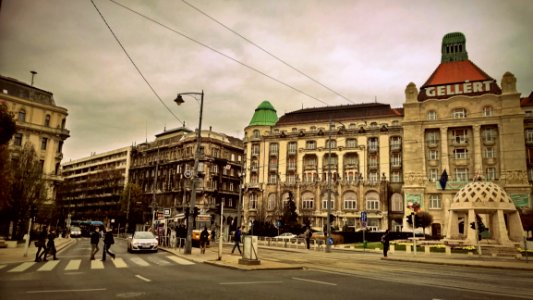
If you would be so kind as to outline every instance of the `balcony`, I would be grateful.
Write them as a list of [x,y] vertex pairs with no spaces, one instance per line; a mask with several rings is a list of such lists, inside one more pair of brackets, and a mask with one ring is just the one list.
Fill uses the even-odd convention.
[[317,165],[315,164],[310,164],[308,165],[304,165],[304,170],[315,170],[317,169]]
[[456,137],[452,139],[452,145],[455,146],[463,146],[468,145],[468,139],[461,137]]
[[439,141],[437,140],[430,140],[427,142],[427,146],[430,148],[437,148],[439,145]]
[[483,144],[487,146],[491,146],[495,144],[495,138],[493,137],[489,138],[483,138]]

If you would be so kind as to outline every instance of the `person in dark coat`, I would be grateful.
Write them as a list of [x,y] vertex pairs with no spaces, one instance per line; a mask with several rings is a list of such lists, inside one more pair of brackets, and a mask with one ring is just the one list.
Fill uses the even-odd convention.
[[200,235],[200,241],[201,253],[204,254],[205,254],[206,245],[207,245],[209,238],[209,233],[206,226],[204,226],[204,228]]
[[48,241],[46,245],[46,249],[47,247],[44,257],[44,261],[48,260],[47,259],[47,255],[51,254],[52,256],[53,254],[53,260],[57,260],[56,253],[55,241],[54,241],[56,237],[56,234],[54,230],[50,230],[49,234],[48,235]]
[[105,231],[104,238],[103,243],[104,241],[104,247],[102,257],[102,261],[105,261],[106,259],[106,253],[109,254],[114,260],[116,255],[114,253],[110,252],[110,247],[111,249],[112,244],[114,244],[114,238],[112,232],[113,231],[109,228],[108,227]]
[[389,232],[388,228],[385,232],[385,234],[381,237],[381,241],[383,246],[383,256],[386,257],[387,257],[387,253],[389,249],[390,243],[390,239]]
[[235,249],[236,247],[241,255],[242,253],[240,247],[241,236],[242,230],[241,232],[241,228],[237,228],[234,235],[234,246],[231,253],[233,254]]
[[35,244],[38,249],[35,258],[35,262],[40,262],[42,257],[44,256],[44,260],[46,261],[46,257],[45,255],[47,251],[46,245],[47,231],[47,227],[43,226],[42,230],[38,235],[37,240]]
[[304,233],[305,241],[306,241],[306,245],[307,249],[310,249],[310,241],[312,236],[312,232],[308,226]]
[[95,255],[99,250],[98,244],[100,239],[99,227],[95,227],[93,232],[92,232],[90,236],[91,248],[91,254],[90,259],[93,260],[95,259]]

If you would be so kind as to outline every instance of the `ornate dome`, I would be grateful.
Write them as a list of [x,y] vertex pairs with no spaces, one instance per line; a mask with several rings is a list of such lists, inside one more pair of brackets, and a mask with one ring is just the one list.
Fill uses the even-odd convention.
[[513,201],[504,189],[498,185],[492,182],[480,181],[476,181],[467,184],[457,192],[452,201],[451,209],[487,209],[491,210],[495,209],[499,209],[507,211],[515,211],[516,209]]

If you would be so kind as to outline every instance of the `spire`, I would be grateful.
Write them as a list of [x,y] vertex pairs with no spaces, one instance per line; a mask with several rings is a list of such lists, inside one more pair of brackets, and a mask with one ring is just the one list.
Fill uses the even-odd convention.
[[463,61],[468,60],[468,54],[466,50],[466,39],[463,33],[457,32],[449,33],[444,36],[442,42],[442,47],[441,52],[442,54],[441,63],[457,61]]

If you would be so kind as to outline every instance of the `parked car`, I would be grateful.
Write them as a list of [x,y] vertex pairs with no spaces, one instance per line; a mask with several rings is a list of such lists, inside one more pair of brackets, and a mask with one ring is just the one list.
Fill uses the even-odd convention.
[[136,252],[145,251],[149,251],[158,252],[158,241],[156,236],[152,232],[146,231],[136,231],[132,236],[128,238],[128,252],[138,251]]
[[273,238],[278,239],[288,239],[297,238],[297,235],[289,232],[286,232],[282,234],[275,237]]
[[81,237],[82,235],[82,231],[80,227],[75,226],[71,226],[70,231],[70,237]]

